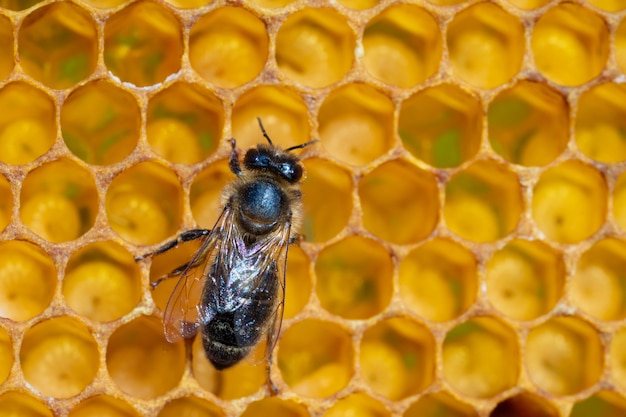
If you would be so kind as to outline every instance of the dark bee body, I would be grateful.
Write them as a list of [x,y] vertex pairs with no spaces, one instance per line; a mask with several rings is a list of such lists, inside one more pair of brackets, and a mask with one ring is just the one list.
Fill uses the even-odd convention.
[[225,188],[223,195],[224,210],[212,230],[199,229],[183,232],[178,239],[137,260],[167,251],[181,242],[198,239],[205,239],[191,261],[168,274],[165,278],[176,275],[182,275],[168,302],[164,315],[165,335],[170,342],[194,336],[199,330],[206,355],[217,370],[226,369],[244,358],[263,336],[267,335],[268,367],[269,356],[278,336],[284,303],[286,258],[289,244],[297,241],[296,231],[300,224],[301,196],[298,184],[302,177],[303,171],[299,158],[288,151],[304,147],[309,143],[283,150],[273,145],[259,121],[260,126],[268,144],[260,144],[246,152],[241,169],[234,139],[231,140],[232,150],[230,162],[230,170],[237,175],[237,179]]

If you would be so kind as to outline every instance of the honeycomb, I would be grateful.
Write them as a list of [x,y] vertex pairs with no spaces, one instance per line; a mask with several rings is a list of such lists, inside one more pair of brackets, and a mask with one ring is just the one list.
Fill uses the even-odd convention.
[[[626,1],[495,0],[490,2],[453,0],[139,0],[0,0],[0,416],[330,416],[575,417],[626,415],[626,89]],[[144,263],[133,260],[186,229],[212,226],[219,213],[219,192],[233,177],[228,168],[229,138],[235,137],[242,150],[264,140],[255,118],[260,117],[274,142],[285,148],[319,137],[319,142],[301,152],[307,175],[302,185],[304,205],[303,243],[289,251],[284,319],[270,374],[280,393],[271,397],[267,388],[262,344],[245,361],[225,371],[216,371],[206,359],[198,340],[170,344],[164,338],[161,315],[176,280],[168,280],[152,291],[149,284],[191,257],[197,247],[192,242]]]

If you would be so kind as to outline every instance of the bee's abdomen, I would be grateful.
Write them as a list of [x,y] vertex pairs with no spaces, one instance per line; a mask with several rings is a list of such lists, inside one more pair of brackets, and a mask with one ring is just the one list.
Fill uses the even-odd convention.
[[234,365],[244,358],[256,341],[243,340],[238,336],[234,313],[230,312],[216,314],[205,327],[204,332],[202,333],[204,349],[207,357],[216,369],[222,370]]

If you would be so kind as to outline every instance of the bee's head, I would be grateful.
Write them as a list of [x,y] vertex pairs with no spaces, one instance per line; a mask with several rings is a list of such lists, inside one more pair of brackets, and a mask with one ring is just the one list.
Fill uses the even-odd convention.
[[295,183],[302,178],[303,170],[298,158],[270,144],[270,146],[262,144],[247,151],[243,162],[246,169],[260,171],[268,171],[278,175],[290,183]]
[[269,171],[278,175],[290,183],[295,183],[301,179],[303,174],[303,169],[298,157],[289,153],[290,151],[303,148],[317,141],[318,140],[314,140],[282,150],[278,147],[274,146],[270,138],[262,125],[261,119],[257,117],[258,122],[261,130],[269,145],[261,144],[257,145],[257,148],[253,148],[247,151],[244,160],[244,165],[248,170]]

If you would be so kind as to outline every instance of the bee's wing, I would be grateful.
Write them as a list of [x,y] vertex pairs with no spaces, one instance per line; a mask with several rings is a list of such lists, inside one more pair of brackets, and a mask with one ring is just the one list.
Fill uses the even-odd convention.
[[215,258],[223,243],[224,230],[232,223],[232,210],[226,207],[190,262],[188,267],[184,270],[168,301],[164,314],[164,329],[166,338],[171,344],[183,338],[193,337],[198,331],[200,325],[199,320],[199,312],[202,295],[208,273]]

